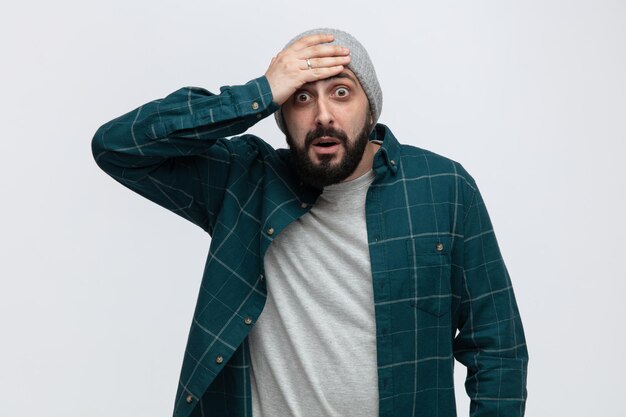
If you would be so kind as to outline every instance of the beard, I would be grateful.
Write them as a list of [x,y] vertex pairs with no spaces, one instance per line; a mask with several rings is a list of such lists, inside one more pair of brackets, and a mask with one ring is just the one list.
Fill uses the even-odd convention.
[[[303,182],[320,189],[326,186],[338,183],[346,179],[355,171],[361,160],[368,142],[368,123],[366,123],[354,141],[350,141],[346,133],[340,129],[319,127],[307,134],[303,148],[297,146],[292,136],[287,132],[286,139],[290,149],[294,167]],[[331,163],[336,156],[332,154],[318,155],[319,163],[314,162],[309,156],[309,152],[312,142],[316,139],[324,136],[333,137],[339,140],[344,149],[344,155],[338,163]]]

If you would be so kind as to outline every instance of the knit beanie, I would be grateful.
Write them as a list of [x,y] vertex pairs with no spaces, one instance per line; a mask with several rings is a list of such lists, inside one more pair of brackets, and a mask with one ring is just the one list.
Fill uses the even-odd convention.
[[[376,74],[374,67],[367,52],[361,43],[351,35],[343,31],[329,28],[321,28],[317,29],[309,30],[298,35],[288,42],[285,48],[297,40],[305,36],[316,34],[333,34],[335,39],[327,44],[334,45],[340,45],[349,49],[351,60],[347,66],[356,76],[368,99],[374,126],[375,125],[382,111],[382,92]],[[274,114],[279,128],[286,134],[286,130],[282,115],[282,108]]]

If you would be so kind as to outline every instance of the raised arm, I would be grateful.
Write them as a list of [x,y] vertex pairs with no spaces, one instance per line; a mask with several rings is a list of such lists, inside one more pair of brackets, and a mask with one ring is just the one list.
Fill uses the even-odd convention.
[[178,214],[209,231],[222,199],[233,151],[232,144],[223,137],[240,134],[259,120],[275,111],[277,107],[272,101],[271,89],[264,76],[241,86],[223,87],[218,96],[199,88],[183,88],[162,99],[150,102],[100,127],[92,140],[92,152],[97,164],[118,182],[158,204]]
[[[349,61],[349,51],[341,47],[322,44],[333,40],[332,35],[314,35],[298,40],[273,58],[265,75],[244,85],[223,87],[218,96],[200,88],[183,88],[159,100],[152,101],[99,127],[92,141],[92,151],[97,164],[118,182],[158,204],[184,217],[210,233],[221,204],[234,154],[249,151],[254,144],[246,140],[231,141],[224,138],[241,134],[261,119],[271,114],[304,83],[337,75]],[[316,67],[310,70],[306,59]]]

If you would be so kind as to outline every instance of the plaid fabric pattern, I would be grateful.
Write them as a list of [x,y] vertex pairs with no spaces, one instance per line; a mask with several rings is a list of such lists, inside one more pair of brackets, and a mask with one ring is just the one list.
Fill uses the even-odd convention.
[[[523,329],[509,276],[502,258],[484,202],[473,178],[456,162],[420,148],[400,145],[387,127],[378,123],[372,137],[384,141],[373,165],[376,177],[367,194],[366,215],[376,313],[380,416],[455,417],[453,370],[455,358],[467,367],[466,390],[471,399],[470,416],[523,416],[526,397],[527,352]],[[269,245],[287,225],[308,211],[320,192],[301,183],[291,167],[288,149],[274,149],[257,137],[242,132],[277,109],[265,76],[240,86],[223,87],[219,96],[198,88],[183,88],[160,100],[153,101],[100,127],[92,141],[92,152],[98,165],[121,184],[198,225],[213,237],[192,322],[175,401],[174,416],[251,416],[248,333],[261,313],[267,296],[262,259]]]

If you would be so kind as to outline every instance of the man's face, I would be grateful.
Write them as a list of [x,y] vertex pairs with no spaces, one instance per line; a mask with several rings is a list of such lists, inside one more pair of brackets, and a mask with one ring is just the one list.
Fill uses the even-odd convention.
[[304,181],[319,188],[342,181],[355,171],[367,145],[371,122],[368,99],[352,70],[346,69],[340,75],[331,78],[304,85],[282,105],[282,111],[287,133],[287,140],[294,158],[296,168]]

